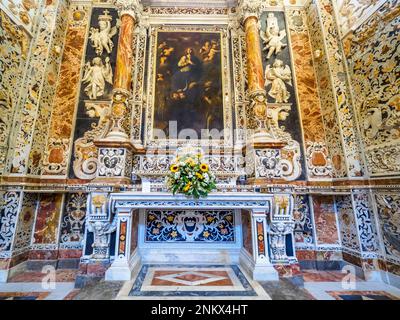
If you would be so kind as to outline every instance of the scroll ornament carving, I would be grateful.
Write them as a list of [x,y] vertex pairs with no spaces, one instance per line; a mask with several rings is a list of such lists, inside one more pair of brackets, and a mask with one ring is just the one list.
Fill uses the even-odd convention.
[[85,106],[87,110],[87,114],[92,118],[99,118],[97,124],[92,124],[92,129],[85,132],[83,137],[76,140],[74,146],[74,153],[75,159],[73,165],[74,174],[81,179],[95,179],[98,164],[97,153],[97,148],[93,142],[95,139],[104,138],[109,130],[110,122],[110,104],[105,103],[87,102]]

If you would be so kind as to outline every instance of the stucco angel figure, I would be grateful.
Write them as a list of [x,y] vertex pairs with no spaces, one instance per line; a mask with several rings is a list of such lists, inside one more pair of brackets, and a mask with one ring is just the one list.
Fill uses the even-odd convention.
[[265,32],[260,32],[260,35],[262,39],[264,44],[263,51],[268,51],[266,59],[268,60],[272,55],[273,54],[277,55],[286,45],[281,41],[286,37],[286,33],[285,30],[279,30],[279,28],[276,24],[271,26],[267,26],[265,30]]
[[283,61],[276,59],[272,66],[268,64],[265,70],[265,85],[266,87],[272,84],[270,90],[268,91],[268,95],[275,99],[275,103],[287,103],[290,96],[290,94],[287,89],[286,84],[292,86],[292,81],[291,83],[292,78],[291,71],[289,66],[283,64]]
[[104,65],[100,57],[96,57],[92,60],[92,64],[89,62],[86,63],[84,70],[84,75],[82,80],[84,83],[88,83],[84,90],[90,99],[96,99],[104,94],[105,86],[106,82],[112,85],[112,78],[113,76],[109,58],[106,56]]
[[112,17],[108,15],[108,10],[104,10],[104,15],[100,15],[98,23],[100,29],[92,27],[90,29],[90,34],[89,39],[91,40],[91,44],[95,49],[97,55],[102,55],[104,49],[108,54],[110,54],[114,46],[112,38],[117,32],[118,24],[112,28],[111,23]]

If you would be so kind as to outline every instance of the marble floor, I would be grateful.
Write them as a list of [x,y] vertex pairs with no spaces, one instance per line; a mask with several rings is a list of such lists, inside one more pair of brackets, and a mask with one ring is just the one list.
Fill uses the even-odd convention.
[[77,270],[57,270],[53,278],[54,282],[49,282],[47,275],[37,271],[25,272],[11,278],[8,283],[0,283],[0,300],[140,300],[144,299],[151,300],[211,300],[243,300],[247,299],[260,300],[400,300],[400,289],[388,285],[382,282],[370,282],[356,277],[352,283],[344,280],[345,275],[339,271],[329,271],[307,270],[302,271],[304,285],[300,285],[289,278],[282,278],[278,281],[270,282],[260,282],[254,281],[237,265],[215,266],[203,266],[143,265],[133,273],[133,280],[109,282],[103,280],[89,284],[82,289],[74,289],[74,282]]

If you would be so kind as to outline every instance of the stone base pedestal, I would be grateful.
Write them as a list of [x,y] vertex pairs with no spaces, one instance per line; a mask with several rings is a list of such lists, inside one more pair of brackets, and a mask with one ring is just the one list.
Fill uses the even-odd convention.
[[240,255],[240,266],[251,276],[253,280],[258,281],[279,281],[279,275],[277,271],[272,264],[267,264],[257,265],[252,257],[242,248]]
[[141,260],[139,254],[136,252],[132,257],[130,261],[124,261],[118,260],[114,261],[108,270],[106,271],[105,276],[105,280],[108,281],[127,281],[131,280],[132,276],[132,271],[137,267],[141,265]]

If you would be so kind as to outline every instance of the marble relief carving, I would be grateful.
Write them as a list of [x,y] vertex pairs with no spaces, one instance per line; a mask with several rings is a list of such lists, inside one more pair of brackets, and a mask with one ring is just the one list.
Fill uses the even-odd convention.
[[379,220],[381,233],[383,240],[383,242],[388,260],[392,260],[394,262],[400,263],[400,197],[398,193],[390,194],[392,193],[380,193],[375,195],[375,197],[378,209]]
[[293,56],[293,60],[296,73],[295,81],[297,90],[305,143],[305,154],[309,178],[330,178],[332,175],[332,162],[325,141],[325,131],[322,117],[321,104],[317,84],[312,54],[311,42],[306,20],[306,14],[304,10],[286,10],[288,22]]
[[348,40],[350,44],[347,54],[348,62],[351,70],[350,77],[355,96],[359,97],[355,101],[355,109],[358,115],[360,131],[365,150],[368,171],[373,175],[395,174],[400,172],[400,110],[399,106],[400,96],[398,90],[400,86],[399,47],[398,43],[400,18],[400,10],[396,8],[396,1],[389,1],[380,8],[368,21],[355,31],[353,35]]
[[49,128],[54,96],[55,96],[58,76],[59,71],[62,58],[62,49],[64,44],[65,36],[68,20],[68,3],[63,1],[59,2],[58,11],[56,15],[56,20],[54,24],[54,29],[52,37],[52,44],[48,53],[46,70],[44,72],[44,76],[40,98],[38,102],[38,111],[34,129],[32,133],[32,139],[27,168],[27,174],[38,175],[42,172],[42,160],[47,141],[47,135]]
[[339,28],[342,36],[349,32],[354,26],[368,16],[368,14],[375,8],[384,2],[386,0],[335,0],[336,4]]
[[119,23],[117,16],[117,11],[114,9],[94,8],[91,15],[90,32],[85,54],[85,63],[80,88],[77,116],[75,127],[73,152],[71,156],[71,169],[69,173],[70,178],[91,179],[95,178],[98,165],[98,148],[94,145],[93,141],[97,139],[104,138],[108,132],[110,127],[111,111],[111,95],[113,84],[113,75],[115,67],[116,53],[117,32]]
[[348,172],[350,177],[354,177],[363,176],[364,172],[363,163],[360,152],[360,144],[356,127],[354,110],[349,85],[347,79],[343,53],[332,6],[332,0],[319,0],[319,7],[321,18],[321,24],[324,36],[333,88],[334,92],[338,116],[340,120],[339,124],[343,141],[343,146],[345,153]]
[[301,149],[302,139],[299,115],[297,108],[295,89],[293,85],[293,76],[291,68],[291,57],[289,51],[285,20],[285,16],[283,12],[268,12],[264,11],[261,15],[260,21],[261,25],[260,31],[263,63],[265,82],[265,89],[267,93],[267,103],[268,109],[267,114],[270,119],[270,123],[276,136],[287,144],[281,151],[281,161],[282,173],[281,177],[289,181],[300,179],[304,179],[305,172],[304,163],[304,156]]
[[[323,120],[327,146],[329,151],[329,155],[332,163],[332,174],[334,178],[338,178],[347,176],[347,171],[344,152],[340,138],[341,135],[335,103],[327,55],[324,50],[324,37],[321,30],[321,26],[319,20],[318,10],[315,4],[309,3],[306,7],[305,11],[307,15],[307,20],[313,54],[313,59],[321,104],[321,113]],[[320,130],[321,134],[324,131]],[[320,54],[317,56],[317,52]]]
[[12,121],[19,95],[19,90],[23,75],[23,71],[25,66],[30,40],[27,34],[21,28],[14,24],[4,12],[0,9],[0,52],[2,52],[0,62],[0,173],[2,173],[5,167],[7,150],[9,142],[10,132],[12,125]]
[[54,1],[44,7],[41,13],[42,17],[39,22],[38,32],[34,41],[34,47],[28,65],[27,76],[23,85],[26,89],[21,96],[21,112],[18,118],[19,127],[17,124],[15,147],[11,164],[11,173],[26,173],[29,159],[33,133],[33,129],[36,125],[38,114],[38,109],[41,102],[41,96],[43,89],[43,84],[45,79],[44,75],[46,70],[49,55],[54,48],[55,42],[59,42],[56,36],[61,36],[56,32],[54,32],[55,26],[57,15],[61,13],[59,9],[60,6],[58,1]]
[[80,74],[81,62],[82,58],[89,13],[90,9],[84,6],[79,6],[70,10],[69,24],[68,25],[64,50],[53,107],[48,137],[48,142],[45,151],[43,163],[43,173],[50,175],[67,175],[67,165],[69,158],[70,139],[73,126],[72,122],[75,108],[76,94],[77,96]]
[[145,241],[150,242],[166,241],[173,242],[181,241],[190,242],[231,242],[235,241],[235,237],[234,228],[235,224],[234,217],[234,212],[230,210],[220,211],[199,211],[195,210],[177,211],[166,211],[150,210],[146,212],[146,235]]
[[40,10],[40,5],[41,5],[39,0],[2,0],[1,2],[3,5],[16,21],[18,23],[24,27],[28,31],[32,34],[36,22],[37,16]]

